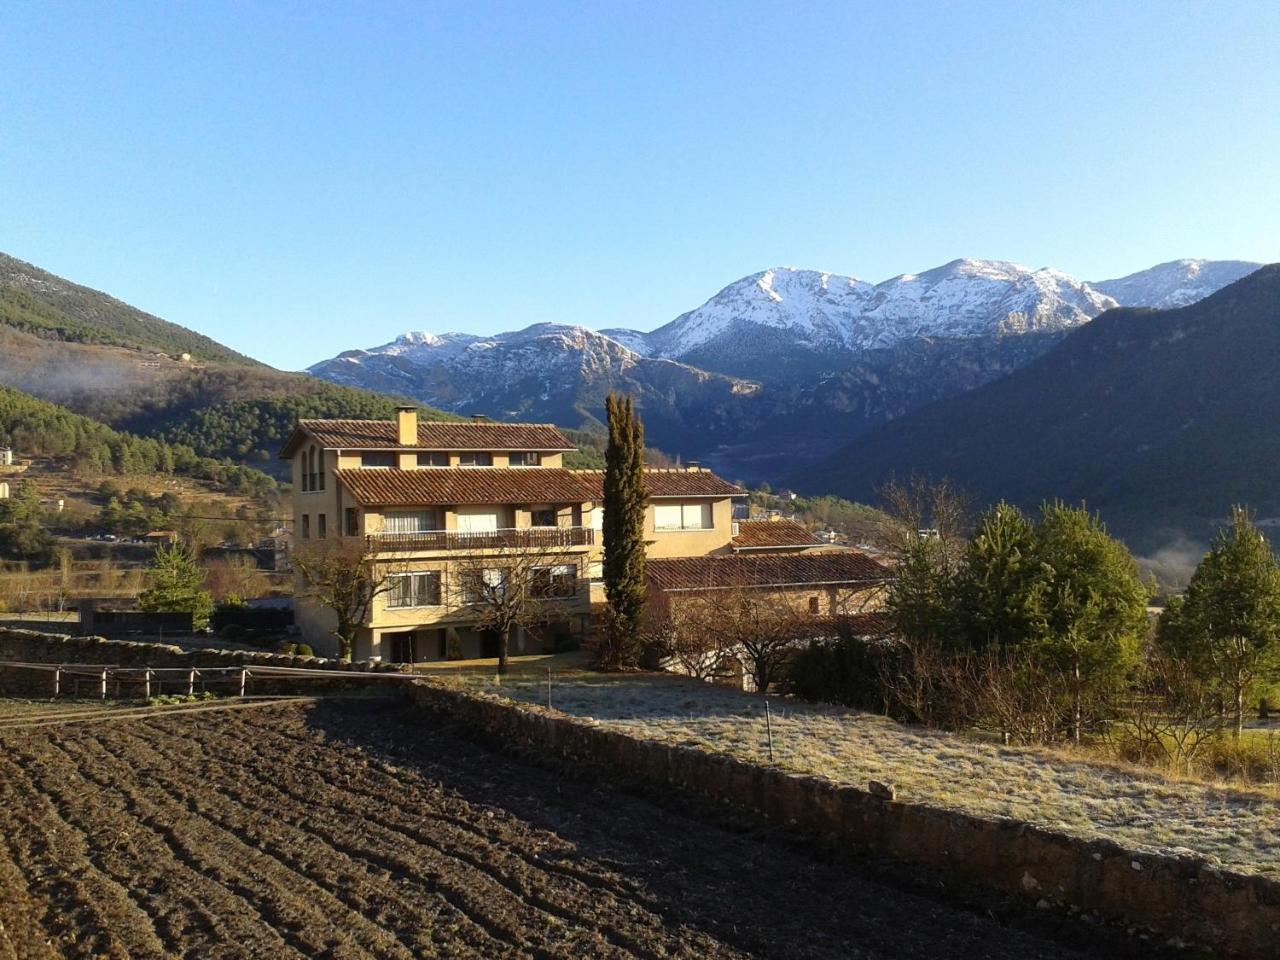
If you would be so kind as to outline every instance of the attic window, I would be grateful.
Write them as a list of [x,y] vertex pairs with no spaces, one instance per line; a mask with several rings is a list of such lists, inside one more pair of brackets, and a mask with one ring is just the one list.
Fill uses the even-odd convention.
[[361,455],[361,468],[394,468],[396,465],[396,454],[392,452],[366,452]]
[[541,465],[541,456],[539,452],[531,451],[518,451],[509,453],[509,465],[513,467],[532,467]]
[[459,454],[459,465],[466,467],[491,467],[493,462],[492,454],[487,452],[467,452]]
[[450,464],[450,458],[448,453],[435,451],[436,452],[419,452],[417,455],[417,466],[421,468],[430,467],[448,467]]

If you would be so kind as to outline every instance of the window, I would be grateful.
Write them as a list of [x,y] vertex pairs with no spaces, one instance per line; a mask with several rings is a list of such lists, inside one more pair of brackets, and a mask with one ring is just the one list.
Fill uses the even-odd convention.
[[394,468],[397,464],[395,452],[366,452],[361,455],[361,468]]
[[492,466],[493,461],[492,454],[487,452],[467,452],[459,454],[459,466],[468,467],[487,467]]
[[659,503],[654,506],[655,529],[659,531],[691,530],[708,529],[713,528],[711,503],[691,503],[679,504]]
[[357,536],[359,533],[359,513],[357,508],[347,507],[344,512],[344,532],[346,536]]
[[817,615],[820,611],[820,603],[819,598],[815,596],[816,597],[810,597],[808,601],[809,613],[812,615]]
[[392,587],[388,593],[387,608],[408,608],[440,605],[442,593],[442,579],[439,571],[430,571],[392,576]]
[[577,573],[576,566],[571,564],[532,567],[530,574],[530,592],[534,597],[553,598],[571,597],[576,593]]
[[307,514],[303,514],[301,520],[302,520],[301,535],[304,540],[310,538],[310,516]]
[[301,459],[300,486],[302,492],[309,492],[308,475],[309,455],[308,451],[304,451]]
[[388,511],[384,517],[384,532],[395,534],[417,533],[439,531],[442,527],[438,510],[419,510],[417,511]]
[[323,513],[317,515],[317,538],[322,540],[327,538],[327,515]]
[[479,571],[466,571],[462,578],[463,595],[466,603],[486,603],[492,598],[499,598],[504,596],[507,571],[501,568],[490,568]]
[[319,462],[317,472],[318,482],[318,488],[321,492],[325,490],[325,474],[324,453],[322,449],[318,454]]
[[557,511],[553,508],[537,508],[531,510],[531,526],[536,527],[555,527],[558,525],[557,520]]
[[417,455],[417,466],[421,468],[430,467],[446,467],[450,466],[450,458],[448,453],[442,452],[419,452]]
[[517,452],[509,453],[509,465],[513,467],[528,467],[541,465],[541,457],[540,453],[531,451]]

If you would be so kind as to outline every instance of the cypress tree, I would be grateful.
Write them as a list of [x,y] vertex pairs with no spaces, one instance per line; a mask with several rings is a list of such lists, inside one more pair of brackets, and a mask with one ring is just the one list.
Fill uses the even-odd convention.
[[602,666],[614,669],[636,666],[639,660],[641,619],[644,607],[646,587],[644,530],[647,502],[643,471],[643,425],[635,415],[632,399],[611,394],[605,399],[609,434],[605,468],[602,530],[604,551],[603,570],[609,613],[601,641],[599,661]]

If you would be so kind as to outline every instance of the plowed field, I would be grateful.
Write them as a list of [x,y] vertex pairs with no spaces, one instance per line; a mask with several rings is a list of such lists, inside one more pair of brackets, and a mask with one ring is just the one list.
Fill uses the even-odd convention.
[[1008,958],[1153,957],[1151,945],[1056,924],[1052,935],[1019,915],[1013,923],[957,906],[910,880],[896,882],[877,866],[828,857],[742,824],[727,826],[594,783],[576,780],[490,751],[433,720],[395,705],[334,701],[0,729],[0,957],[336,957],[724,958],[977,957]]

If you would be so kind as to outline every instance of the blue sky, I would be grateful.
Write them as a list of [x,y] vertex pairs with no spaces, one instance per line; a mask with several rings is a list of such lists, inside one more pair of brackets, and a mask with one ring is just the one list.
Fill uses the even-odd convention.
[[1280,261],[1280,3],[635,3],[588,3],[6,3],[0,34],[0,250],[111,294],[282,367],[297,369],[350,347],[377,345],[408,329],[493,332],[545,321],[651,328],[695,306],[738,277],[774,265],[808,266],[877,281],[967,255],[1058,267],[1084,279],[1102,279],[1182,256]]

